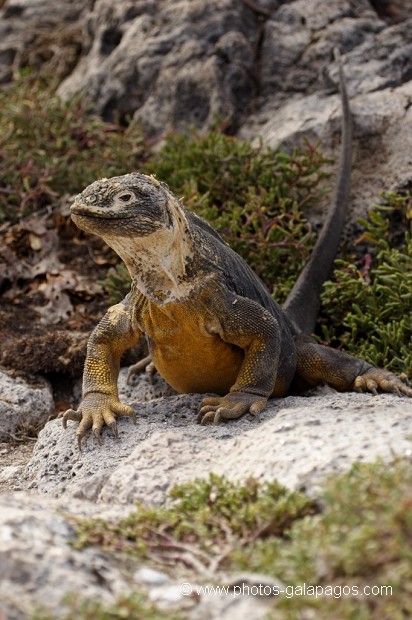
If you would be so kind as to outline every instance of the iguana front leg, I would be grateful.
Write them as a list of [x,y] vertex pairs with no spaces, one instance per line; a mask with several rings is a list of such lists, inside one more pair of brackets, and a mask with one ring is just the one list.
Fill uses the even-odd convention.
[[249,412],[253,415],[258,416],[265,406],[274,388],[278,369],[281,346],[281,338],[279,325],[276,319],[259,304],[251,300],[226,292],[224,303],[220,297],[219,307],[214,314],[219,318],[219,322],[214,331],[226,342],[244,350],[244,359],[235,383],[228,394],[222,397],[207,397],[202,400],[203,405],[198,416],[198,422],[202,424],[212,421],[216,426],[221,420],[237,418]]
[[78,445],[81,449],[81,441],[87,430],[91,428],[96,438],[100,443],[100,433],[104,423],[112,428],[117,438],[116,416],[121,415],[134,416],[133,410],[130,406],[122,404],[118,397],[117,381],[120,367],[120,360],[123,353],[137,342],[142,333],[134,328],[129,306],[129,301],[127,297],[123,302],[111,307],[92,333],[88,342],[87,353],[83,377],[83,393],[82,400],[77,410],[70,409],[63,414],[63,425],[65,429],[69,420],[80,421],[77,431]]

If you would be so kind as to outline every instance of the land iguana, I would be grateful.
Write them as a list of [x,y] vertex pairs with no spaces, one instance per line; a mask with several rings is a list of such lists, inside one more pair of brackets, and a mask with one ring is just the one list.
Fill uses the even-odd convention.
[[153,363],[160,374],[177,392],[214,394],[203,399],[197,421],[205,423],[237,418],[248,413],[259,417],[269,398],[300,392],[324,382],[340,391],[387,391],[412,397],[412,391],[405,379],[340,351],[318,344],[309,336],[316,322],[323,283],[329,275],[338,246],[348,198],[351,163],[351,116],[341,68],[340,85],[343,110],[342,120],[342,152],[335,193],[331,208],[310,259],[282,308],[274,300],[265,286],[241,257],[230,248],[207,222],[185,208],[164,183],[137,172],[94,182],[76,197],[71,208],[72,219],[79,228],[100,236],[124,260],[132,279],[131,291],[122,302],[111,307],[90,336],[83,378],[83,398],[77,410],[69,409],[63,416],[64,428],[69,420],[78,421],[77,435],[79,448],[84,434],[91,428],[98,441],[104,423],[112,428],[117,438],[116,416],[134,416],[133,408],[119,402],[117,384],[121,355],[145,333]]

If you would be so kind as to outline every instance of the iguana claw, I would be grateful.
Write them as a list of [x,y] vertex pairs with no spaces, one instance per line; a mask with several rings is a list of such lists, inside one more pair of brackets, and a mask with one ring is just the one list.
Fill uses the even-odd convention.
[[98,444],[102,446],[101,431],[104,425],[106,425],[113,430],[114,439],[118,440],[118,431],[116,421],[116,416],[130,416],[134,424],[136,421],[135,411],[128,405],[124,405],[118,400],[117,396],[96,392],[89,392],[84,398],[77,411],[70,409],[63,414],[63,425],[66,429],[68,420],[80,422],[76,432],[78,448],[81,452],[82,439],[90,428]]
[[119,437],[117,424],[115,423],[111,425],[111,427],[113,431],[113,435],[116,441],[118,441]]
[[260,421],[260,413],[264,408],[267,402],[267,398],[257,395],[244,392],[232,392],[223,397],[208,397],[203,399],[201,408],[197,418],[197,423],[204,425],[210,422],[217,426],[223,419],[233,419],[238,418],[249,412],[253,415]]
[[407,385],[408,381],[406,375],[402,375],[398,377],[389,371],[378,368],[370,368],[364,373],[356,377],[354,383],[354,390],[360,392],[370,392],[377,396],[379,389],[384,392],[391,392],[400,397],[405,396],[412,398],[412,389]]
[[81,417],[81,412],[72,409],[68,409],[62,416],[62,424],[64,429],[68,428],[67,427],[67,422],[68,420],[72,420],[78,422],[80,422],[82,415]]
[[100,432],[101,429],[99,428],[93,430],[93,435],[94,435],[99,446],[101,446],[103,442],[102,441],[101,435]]

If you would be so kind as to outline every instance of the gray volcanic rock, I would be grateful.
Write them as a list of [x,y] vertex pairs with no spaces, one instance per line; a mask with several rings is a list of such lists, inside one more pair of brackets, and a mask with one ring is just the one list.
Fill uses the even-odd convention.
[[44,379],[37,377],[30,382],[20,377],[15,377],[0,370],[0,441],[9,441],[15,439],[16,434],[27,434],[34,431],[44,425],[54,410],[54,402],[50,386]]
[[128,419],[119,419],[119,442],[105,429],[103,433],[104,443],[98,446],[91,435],[86,438],[82,453],[77,450],[75,435],[76,424],[71,423],[65,432],[59,420],[50,421],[41,433],[32,458],[24,473],[25,481],[31,480],[30,487],[50,496],[72,495],[100,503],[131,504],[137,500],[153,504],[163,504],[168,492],[174,484],[208,476],[211,471],[239,481],[252,476],[260,480],[276,480],[291,488],[315,488],[325,475],[347,470],[355,460],[370,461],[380,458],[390,460],[395,455],[403,455],[412,453],[410,434],[412,418],[412,401],[390,395],[340,394],[333,392],[307,397],[290,397],[271,401],[264,413],[260,424],[250,416],[216,426],[200,426],[195,423],[201,395],[182,395],[156,399],[145,403],[136,403],[137,423],[135,427]]
[[59,92],[65,97],[79,91],[86,91],[95,104],[98,112],[109,121],[116,115],[123,117],[136,113],[148,133],[158,135],[168,128],[192,125],[207,127],[213,123],[217,113],[234,121],[248,111],[256,89],[254,74],[254,50],[259,32],[257,16],[241,3],[230,0],[215,0],[207,2],[201,0],[165,2],[160,5],[152,0],[135,3],[99,0],[87,20],[85,54],[72,74],[61,85]]
[[23,67],[29,66],[36,69],[45,68],[57,79],[66,77],[74,68],[77,63],[82,47],[82,28],[81,23],[87,10],[93,6],[93,0],[35,0],[8,0],[0,3],[0,72],[0,84],[11,81],[16,73]]
[[[101,552],[90,548],[79,552],[70,545],[74,538],[74,526],[64,514],[67,510],[72,514],[87,516],[98,516],[89,511],[85,505],[76,505],[72,499],[68,508],[62,501],[58,506],[46,497],[39,498],[21,494],[0,497],[0,617],[9,620],[21,620],[30,618],[37,606],[44,606],[54,619],[63,614],[62,600],[66,594],[95,598],[104,603],[113,602],[114,597],[127,589],[125,577],[115,565],[108,563]],[[100,509],[99,516],[110,518],[121,516],[120,510]]]
[[[363,215],[384,190],[412,187],[410,156],[412,145],[412,8],[398,2],[333,0],[294,0],[284,3],[274,0],[165,0],[159,3],[154,0],[120,0],[114,3],[109,0],[75,0],[67,4],[41,0],[33,4],[25,0],[8,0],[0,12],[0,81],[9,81],[15,69],[26,64],[48,67],[63,80],[58,91],[65,98],[82,91],[89,97],[98,113],[108,120],[136,117],[150,136],[159,137],[172,128],[184,129],[192,125],[205,132],[216,120],[216,114],[226,121],[229,131],[245,139],[262,139],[265,144],[291,149],[304,137],[314,141],[321,140],[323,149],[336,155],[340,137],[336,71],[332,58],[335,46],[341,50],[354,114],[355,138],[353,184],[351,198],[352,216]],[[311,214],[315,222],[320,214]]]

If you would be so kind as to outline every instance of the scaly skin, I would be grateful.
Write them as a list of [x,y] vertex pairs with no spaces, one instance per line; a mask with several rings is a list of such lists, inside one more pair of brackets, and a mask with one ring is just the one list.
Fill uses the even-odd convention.
[[317,344],[308,336],[316,321],[322,285],[330,270],[336,253],[344,220],[349,187],[351,147],[351,121],[343,74],[340,68],[343,121],[342,157],[333,203],[310,260],[293,288],[283,309],[278,306],[262,283],[243,260],[225,244],[218,234],[202,219],[186,211],[165,185],[155,179],[138,173],[96,181],[77,196],[71,209],[73,221],[84,230],[101,236],[123,259],[132,277],[132,290],[122,303],[111,308],[90,336],[83,380],[83,399],[77,411],[70,409],[63,415],[63,426],[70,420],[78,421],[78,445],[90,427],[98,440],[104,423],[112,428],[116,437],[116,418],[120,415],[133,415],[132,408],[119,402],[117,384],[121,355],[145,333],[148,342],[152,361],[159,373],[179,392],[216,393],[213,397],[205,397],[197,419],[201,424],[237,418],[248,412],[256,416],[263,410],[269,397],[301,392],[320,383],[327,383],[339,391],[385,391],[412,397],[412,391],[403,378],[341,352]]
[[81,421],[77,431],[79,443],[89,428],[98,438],[104,423],[115,430],[117,415],[132,415],[132,409],[118,401],[117,382],[121,355],[145,333],[153,362],[160,374],[179,392],[215,393],[216,397],[205,397],[199,416],[200,423],[237,418],[248,412],[256,416],[263,410],[269,397],[294,393],[325,381],[338,390],[387,391],[412,396],[412,390],[400,378],[341,352],[317,344],[297,330],[257,277],[240,257],[228,247],[207,223],[185,209],[164,184],[151,177],[136,173],[95,182],[76,198],[72,211],[73,220],[82,229],[100,235],[125,261],[133,280],[132,290],[123,301],[110,309],[90,337],[83,381],[83,399],[77,411],[70,410],[63,415],[63,425],[69,420]]

